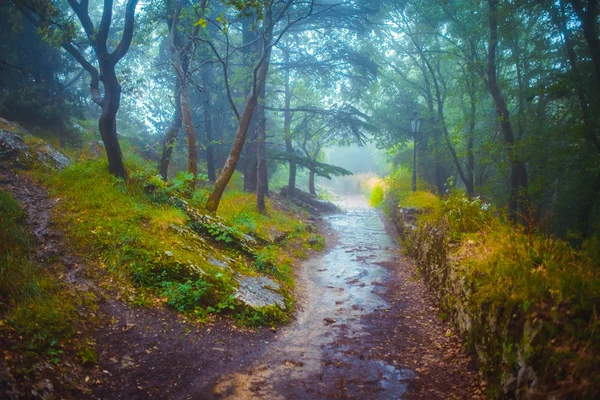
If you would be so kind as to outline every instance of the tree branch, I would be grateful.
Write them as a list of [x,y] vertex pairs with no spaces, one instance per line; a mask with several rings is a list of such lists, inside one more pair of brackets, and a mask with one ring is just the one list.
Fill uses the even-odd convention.
[[[119,62],[124,56],[127,52],[132,42],[135,18],[135,11],[138,1],[139,0],[128,0],[126,7],[125,20],[125,24],[122,38],[119,44],[115,50],[111,55],[112,60],[115,64]],[[109,0],[104,0],[107,1],[113,1]]]

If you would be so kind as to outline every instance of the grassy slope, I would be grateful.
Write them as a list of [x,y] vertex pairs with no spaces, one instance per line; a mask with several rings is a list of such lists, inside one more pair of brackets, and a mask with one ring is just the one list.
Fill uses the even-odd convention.
[[[171,194],[183,194],[183,185],[176,181],[170,186],[157,182],[150,168],[138,163],[129,165],[132,178],[126,182],[112,177],[108,172],[104,161],[89,160],[78,163],[57,174],[45,174],[40,177],[56,197],[60,198],[56,220],[72,240],[77,253],[86,255],[87,260],[98,267],[94,275],[107,288],[115,290],[134,305],[168,305],[179,311],[205,318],[213,314],[228,313],[250,323],[269,323],[287,319],[287,314],[275,309],[265,315],[256,315],[233,299],[235,277],[239,272],[246,275],[267,274],[282,282],[289,306],[293,304],[290,290],[293,285],[291,266],[295,258],[306,256],[309,246],[305,244],[309,235],[303,222],[291,213],[268,204],[268,217],[256,213],[252,194],[231,190],[225,195],[219,213],[236,231],[267,237],[274,232],[289,232],[288,238],[280,245],[265,246],[256,250],[256,258],[252,259],[230,247],[226,241],[205,240],[201,242],[176,232],[173,226],[186,227],[186,215],[165,200]],[[215,266],[214,259],[234,259],[234,270]],[[195,195],[188,194],[190,205],[200,204],[203,195],[200,189]],[[150,195],[143,189],[149,180],[159,189]],[[193,273],[187,264],[193,264],[200,273]],[[289,251],[281,250],[288,245]]]
[[[83,150],[70,152],[71,157],[79,161],[60,172],[49,172],[39,168],[27,173],[48,188],[51,194],[59,199],[53,220],[64,233],[68,248],[87,262],[86,278],[105,289],[108,294],[124,300],[133,306],[150,307],[169,307],[200,323],[218,314],[227,315],[246,325],[270,325],[287,321],[293,309],[293,264],[322,246],[322,239],[315,247],[308,244],[309,237],[319,236],[310,230],[301,211],[288,209],[286,204],[268,200],[268,216],[256,213],[254,195],[238,191],[240,177],[236,176],[223,199],[219,214],[235,231],[270,239],[280,236],[282,242],[256,247],[253,258],[236,250],[226,242],[198,236],[189,230],[187,215],[165,200],[172,195],[187,197],[189,204],[200,207],[206,191],[201,189],[192,194],[185,190],[187,182],[180,176],[167,185],[157,179],[153,167],[133,154],[127,163],[132,177],[126,181],[116,179],[107,172],[106,160],[92,159],[85,145]],[[28,391],[39,377],[31,370],[36,365],[49,363],[62,379],[58,383],[68,391],[78,386],[85,376],[80,366],[96,363],[95,345],[91,337],[91,328],[98,323],[95,294],[77,290],[62,281],[64,269],[59,256],[39,266],[34,256],[36,243],[32,243],[24,226],[25,214],[15,199],[0,189],[0,346],[8,371],[0,361],[0,375],[13,375],[21,389]],[[284,311],[276,307],[249,309],[234,299],[235,278],[240,273],[246,275],[266,274],[281,283],[287,307]],[[37,144],[39,140],[22,132],[28,144]],[[146,189],[149,182],[157,189],[151,193]],[[18,126],[2,126],[16,132]],[[231,269],[219,265],[230,264]]]

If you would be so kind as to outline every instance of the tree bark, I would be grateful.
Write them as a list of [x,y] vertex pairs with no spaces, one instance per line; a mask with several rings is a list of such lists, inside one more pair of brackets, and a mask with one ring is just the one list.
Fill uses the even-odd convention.
[[263,85],[263,93],[255,111],[256,126],[258,143],[257,160],[257,187],[256,191],[258,211],[262,214],[266,214],[266,204],[265,199],[268,189],[268,183],[267,168],[265,156],[266,126],[266,119],[264,107],[264,100],[265,94]]
[[450,140],[449,135],[445,121],[444,110],[444,100],[441,92],[435,70],[432,67],[428,59],[424,56],[423,52],[419,49],[420,54],[423,61],[427,66],[433,80],[435,90],[437,105],[437,116],[443,132],[446,144],[451,154],[458,173],[461,180],[465,185],[470,193],[473,191],[472,182],[469,188],[469,181],[463,170],[455,150]]
[[[289,158],[289,172],[288,185],[289,197],[293,198],[295,193],[296,183],[297,165],[294,159],[294,149],[292,141],[291,125],[292,119],[292,114],[290,110],[291,102],[290,77],[290,69],[286,67],[284,75],[284,123],[284,139],[285,145]],[[289,45],[287,43],[284,50],[284,64],[288,64],[290,59],[290,52]]]
[[126,178],[127,174],[123,161],[116,126],[116,116],[120,105],[121,87],[117,79],[112,63],[104,61],[100,65],[100,71],[103,77],[104,89],[104,100],[101,115],[99,119],[99,130],[107,153],[109,172],[117,177]]
[[315,188],[315,174],[314,170],[311,169],[309,172],[309,190],[310,194],[317,195]]
[[204,121],[206,136],[207,145],[206,146],[206,152],[207,166],[208,178],[210,182],[214,182],[216,180],[216,176],[214,156],[214,151],[212,143],[213,139],[212,118],[212,110],[210,102],[210,97],[209,93],[206,93],[206,98],[203,105],[204,111]]
[[181,108],[179,92],[180,85],[180,81],[177,77],[176,80],[174,90],[175,107],[174,110],[173,118],[163,138],[161,156],[157,168],[159,173],[165,182],[168,178],[168,171],[173,149],[176,144],[176,140],[182,126]]
[[[294,0],[287,0],[280,9],[277,16],[273,18],[270,0],[265,2],[265,10],[263,22],[264,31],[263,35],[261,56],[258,64],[253,73],[253,84],[250,96],[248,97],[243,113],[238,117],[239,125],[230,152],[224,167],[218,177],[215,183],[213,192],[209,195],[205,208],[210,212],[214,213],[217,211],[221,198],[226,186],[234,172],[241,155],[253,114],[257,104],[260,93],[266,80],[271,53],[274,24],[281,19],[289,9]],[[232,102],[231,106],[237,114],[237,110]],[[223,74],[227,74],[226,67]]]
[[[173,66],[181,84],[179,92],[179,97],[182,121],[186,136],[188,151],[188,156],[187,171],[193,175],[193,179],[190,182],[190,188],[195,190],[198,165],[198,152],[196,135],[192,118],[190,102],[190,86],[188,72],[188,63],[189,65],[188,53],[191,47],[191,41],[183,46],[178,45],[177,41],[179,20],[182,8],[181,1],[178,0],[171,24],[169,35],[169,45],[172,56]],[[191,37],[196,37],[200,27],[196,26]],[[202,1],[202,8],[206,7],[206,1]]]
[[226,186],[234,172],[241,155],[252,117],[258,101],[259,94],[265,82],[270,58],[271,50],[270,46],[272,35],[272,28],[271,21],[265,20],[265,24],[268,28],[264,34],[262,63],[258,67],[255,73],[256,78],[256,82],[250,95],[247,100],[243,114],[240,116],[238,128],[228,157],[223,168],[214,185],[214,190],[209,196],[207,200],[206,207],[207,211],[214,213],[217,211],[221,198]]
[[[101,107],[102,112],[98,122],[99,130],[107,153],[109,172],[119,178],[127,178],[127,172],[124,165],[116,127],[116,116],[120,106],[121,88],[115,70],[116,64],[125,56],[131,44],[133,35],[137,0],[128,0],[125,7],[125,19],[122,37],[116,48],[112,53],[108,51],[107,42],[112,19],[113,1],[105,1],[100,24],[96,30],[89,14],[89,0],[78,1],[74,0],[67,1],[77,16],[99,61],[99,71],[70,43],[63,43],[62,47],[77,60],[80,64],[91,76],[90,89],[93,101]],[[103,82],[104,94],[100,93],[100,82]]]
[[192,118],[190,102],[189,83],[185,75],[182,79],[182,84],[180,94],[181,111],[184,129],[185,130],[188,150],[188,155],[187,172],[193,174],[193,179],[190,183],[191,190],[195,188],[197,175],[198,163],[198,148],[194,126]]
[[[257,104],[258,94],[255,89],[248,99],[243,113],[241,116],[239,124],[233,144],[223,169],[216,181],[214,190],[209,196],[206,205],[206,210],[213,213],[217,211],[221,198],[227,184],[231,178],[241,155],[252,117]],[[267,70],[267,64],[263,62],[258,71],[258,80],[257,87],[259,91],[265,81]]]
[[[258,128],[256,118],[252,118],[250,124],[247,142],[245,146],[244,181],[244,190],[248,192],[256,192],[258,177],[257,172],[258,140]],[[258,54],[260,55],[261,41],[257,40],[254,45],[250,45],[258,38],[256,32],[252,30],[253,25],[252,16],[245,16],[242,21],[242,26],[243,48],[242,53],[244,57],[243,63],[246,69],[252,70]],[[247,98],[252,90],[249,84],[243,91],[244,97]]]

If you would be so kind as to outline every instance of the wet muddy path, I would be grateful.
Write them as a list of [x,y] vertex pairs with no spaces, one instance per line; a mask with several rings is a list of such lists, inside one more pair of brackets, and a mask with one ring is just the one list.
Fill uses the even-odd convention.
[[247,398],[281,399],[288,398],[353,398],[390,399],[401,398],[414,374],[394,360],[385,360],[371,351],[379,346],[384,338],[378,336],[370,329],[373,322],[364,317],[389,312],[390,305],[384,295],[392,273],[388,268],[397,256],[398,247],[387,233],[379,215],[361,199],[348,199],[347,213],[326,218],[337,239],[333,247],[323,254],[303,264],[298,281],[301,291],[297,320],[290,326],[283,329],[272,342],[261,360],[248,368],[221,378],[214,388],[213,397],[234,399]]

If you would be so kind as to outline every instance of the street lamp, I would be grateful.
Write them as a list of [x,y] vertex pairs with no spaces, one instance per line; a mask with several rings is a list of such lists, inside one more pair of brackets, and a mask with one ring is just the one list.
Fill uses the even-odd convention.
[[413,171],[412,187],[412,191],[415,192],[416,190],[417,175],[416,168],[417,163],[416,160],[417,153],[416,142],[416,137],[420,130],[421,124],[421,120],[418,115],[418,112],[415,110],[411,119],[411,126],[413,135],[414,143],[414,154],[413,158],[414,162]]

